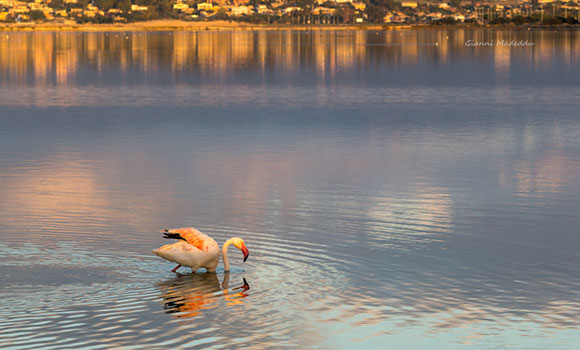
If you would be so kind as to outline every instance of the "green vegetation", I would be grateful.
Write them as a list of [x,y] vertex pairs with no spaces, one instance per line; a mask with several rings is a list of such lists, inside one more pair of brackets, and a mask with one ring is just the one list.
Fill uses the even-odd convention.
[[43,12],[39,10],[31,10],[29,14],[30,18],[35,21],[42,21],[46,19],[44,12]]
[[115,0],[96,0],[95,3],[99,8],[105,11],[106,11],[114,7],[115,4]]

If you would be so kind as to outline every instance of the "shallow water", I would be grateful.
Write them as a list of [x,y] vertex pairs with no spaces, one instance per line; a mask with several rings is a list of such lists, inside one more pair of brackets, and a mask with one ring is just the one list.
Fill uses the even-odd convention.
[[[9,349],[148,348],[386,348],[449,349],[458,348],[571,349],[580,341],[579,203],[580,143],[580,37],[578,32],[466,30],[300,32],[100,33],[2,33],[0,42],[0,347]],[[252,255],[243,265],[240,251],[230,249],[232,272],[212,274],[170,274],[173,266],[150,253],[164,243],[159,230],[193,225],[222,243],[234,234],[243,237]],[[469,40],[531,40],[535,47],[465,47]]]

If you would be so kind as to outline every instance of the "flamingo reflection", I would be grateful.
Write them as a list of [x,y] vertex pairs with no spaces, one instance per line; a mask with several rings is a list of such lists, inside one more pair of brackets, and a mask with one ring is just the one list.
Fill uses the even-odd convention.
[[194,317],[201,314],[203,310],[214,308],[219,306],[219,301],[223,298],[228,306],[242,304],[250,287],[245,278],[243,278],[243,283],[236,287],[229,288],[229,272],[226,272],[222,283],[220,284],[217,274],[214,273],[179,275],[169,280],[157,283],[161,291],[165,310],[174,317],[179,318]]

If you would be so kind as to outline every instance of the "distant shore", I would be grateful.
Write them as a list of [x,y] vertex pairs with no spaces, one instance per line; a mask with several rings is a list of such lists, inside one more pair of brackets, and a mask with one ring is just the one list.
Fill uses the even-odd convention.
[[[103,24],[51,23],[53,22],[37,23],[30,22],[26,23],[8,23],[0,24],[0,31],[84,31],[88,32],[111,31],[191,31],[218,30],[239,30],[243,31],[262,30],[284,30],[288,29],[297,30],[350,30],[363,29],[382,30],[386,26],[373,24],[363,26],[359,25],[307,25],[285,24],[255,24],[240,22],[219,20],[213,21],[192,21],[170,20],[153,20],[151,21],[125,23]],[[396,27],[410,28],[412,27],[407,25]]]
[[410,25],[352,24],[337,25],[321,24],[308,25],[288,24],[255,24],[240,22],[219,20],[213,21],[206,21],[152,20],[153,21],[107,24],[78,24],[73,22],[63,23],[48,22],[40,23],[29,22],[25,23],[0,23],[0,31],[10,32],[15,31],[69,31],[92,32],[137,31],[174,31],[237,30],[243,31],[266,30],[378,30],[424,28],[499,28],[520,29],[525,28],[544,29],[557,28],[579,30],[580,26],[576,25],[557,25],[553,26],[535,25],[510,26],[502,25],[436,25],[414,24]]

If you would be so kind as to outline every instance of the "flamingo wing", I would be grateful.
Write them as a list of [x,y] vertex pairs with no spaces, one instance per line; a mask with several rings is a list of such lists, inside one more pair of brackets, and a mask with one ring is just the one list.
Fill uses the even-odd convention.
[[185,241],[202,251],[207,251],[211,247],[217,246],[217,243],[210,237],[204,234],[198,230],[194,228],[182,228],[178,229],[174,229],[168,230],[163,231],[164,235],[164,238],[173,239],[180,239]]

